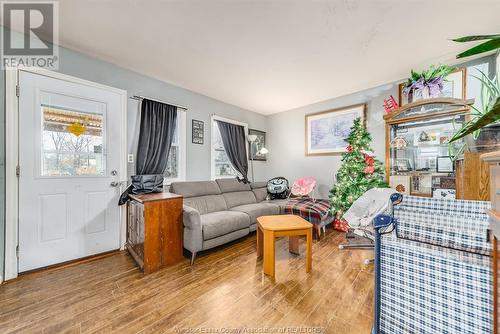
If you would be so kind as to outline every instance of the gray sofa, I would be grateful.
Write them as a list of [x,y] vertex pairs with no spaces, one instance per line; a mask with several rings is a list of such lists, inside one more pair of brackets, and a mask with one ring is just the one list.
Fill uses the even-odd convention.
[[257,217],[265,215],[276,215],[281,213],[286,200],[280,200],[266,201],[267,191],[265,182],[249,184],[240,183],[235,178],[229,179],[220,179],[213,181],[173,182],[169,191],[184,196],[183,218],[184,224],[184,247],[192,253],[191,261],[193,264],[197,252],[212,248],[242,237],[256,230]]

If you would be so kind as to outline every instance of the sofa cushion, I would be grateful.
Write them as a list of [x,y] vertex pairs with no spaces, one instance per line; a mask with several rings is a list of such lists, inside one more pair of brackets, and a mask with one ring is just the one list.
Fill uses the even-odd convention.
[[252,191],[240,191],[236,192],[222,193],[228,207],[229,208],[230,208],[241,205],[248,204],[256,203],[257,202],[254,194]]
[[267,182],[253,182],[249,184],[252,189],[265,188],[267,189]]
[[216,181],[220,189],[223,193],[230,192],[248,191],[252,189],[251,188],[250,185],[242,182],[240,182],[235,178],[225,178],[223,179],[217,179]]
[[212,212],[219,211],[223,211],[228,209],[224,197],[221,195],[209,195],[205,196],[192,197],[184,198],[184,205],[194,208],[199,211],[200,214],[206,214]]
[[201,215],[201,222],[203,234],[203,239],[208,240],[214,238],[239,230],[244,229],[249,227],[250,223],[250,219],[248,215],[242,212],[234,211],[218,211]]
[[246,213],[250,218],[250,223],[255,224],[258,217],[268,215],[278,215],[280,212],[280,207],[274,204],[265,202],[263,203],[259,203],[242,205],[231,208],[230,211],[237,211]]
[[253,188],[252,191],[254,194],[256,198],[257,202],[261,202],[265,200],[266,200],[267,196],[267,188]]
[[276,199],[272,200],[266,201],[267,203],[271,203],[278,206],[280,209],[280,214],[283,214],[285,208],[289,202],[289,200],[287,199]]
[[170,187],[170,192],[181,195],[185,198],[193,197],[198,196],[213,195],[217,195],[222,193],[218,185],[215,181],[190,181],[188,182],[173,182]]

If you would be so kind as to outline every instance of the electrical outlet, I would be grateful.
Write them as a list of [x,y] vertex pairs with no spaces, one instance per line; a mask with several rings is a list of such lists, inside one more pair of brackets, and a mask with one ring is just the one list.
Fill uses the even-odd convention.
[[134,158],[133,154],[128,154],[128,155],[127,159],[128,163],[132,163],[134,162]]

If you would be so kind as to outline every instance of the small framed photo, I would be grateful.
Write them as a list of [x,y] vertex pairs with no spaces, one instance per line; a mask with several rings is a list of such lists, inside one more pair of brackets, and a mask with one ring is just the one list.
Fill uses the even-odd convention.
[[[434,157],[420,157],[415,159],[415,170],[418,171],[428,171],[432,169],[435,169],[435,159]],[[434,168],[431,167],[433,167],[434,165]]]
[[423,194],[429,196],[433,195],[432,194],[432,175],[430,174],[415,174],[417,175],[412,175],[412,183],[411,194]]
[[199,120],[192,119],[192,143],[194,144],[198,144],[203,145],[204,143],[204,122]]
[[266,142],[266,132],[254,129],[249,129],[249,135],[256,135],[257,139],[253,142],[251,144],[251,152],[253,160],[260,161],[267,161],[266,154],[262,154],[261,149],[265,148]]
[[452,160],[449,156],[440,156],[442,157],[437,157],[437,172],[440,173],[450,173],[454,172],[454,164]]
[[398,172],[407,172],[412,170],[412,168],[411,163],[409,159],[396,159],[396,168]]

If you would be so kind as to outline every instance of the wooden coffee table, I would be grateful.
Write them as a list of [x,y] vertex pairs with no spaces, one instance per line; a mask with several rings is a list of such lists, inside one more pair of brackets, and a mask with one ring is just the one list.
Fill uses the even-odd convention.
[[307,247],[306,248],[306,272],[310,272],[312,268],[312,224],[300,217],[295,215],[277,215],[273,216],[262,216],[257,218],[257,256],[260,257],[264,256],[264,273],[273,277],[275,276],[275,237],[289,236],[289,251],[295,254],[299,254],[299,236],[306,236]]

